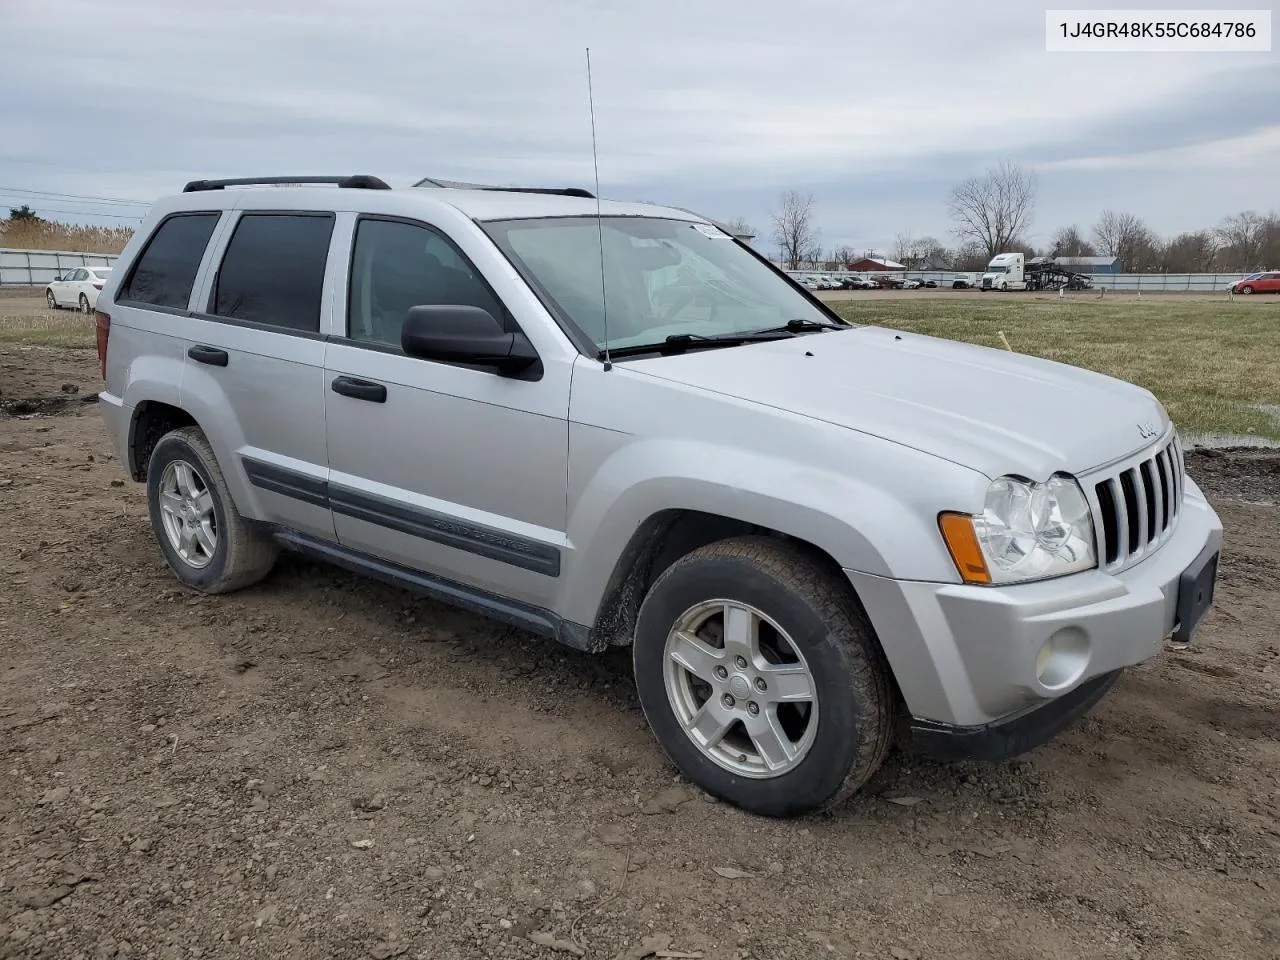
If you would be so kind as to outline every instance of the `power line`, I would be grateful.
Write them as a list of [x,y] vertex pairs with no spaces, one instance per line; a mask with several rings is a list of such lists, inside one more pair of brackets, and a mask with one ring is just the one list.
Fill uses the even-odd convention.
[[0,186],[0,194],[9,195],[22,195],[58,199],[88,201],[94,203],[141,206],[150,206],[149,201],[138,201],[115,198],[36,190],[24,188],[16,188]]

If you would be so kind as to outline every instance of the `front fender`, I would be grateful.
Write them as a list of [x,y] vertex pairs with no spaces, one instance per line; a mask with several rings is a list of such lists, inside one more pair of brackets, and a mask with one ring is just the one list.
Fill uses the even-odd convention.
[[[655,514],[671,510],[693,510],[765,527],[799,538],[826,552],[843,568],[881,576],[955,582],[958,576],[937,531],[936,517],[942,503],[954,503],[958,476],[976,489],[986,482],[979,474],[915,451],[880,441],[911,469],[914,479],[900,484],[883,483],[881,471],[857,472],[803,464],[769,452],[688,439],[636,439],[573,424],[572,449],[604,445],[615,446],[578,485],[572,480],[567,536],[572,547],[560,605],[562,615],[576,623],[593,624],[611,576],[632,535]],[[585,467],[580,456],[570,470]]]

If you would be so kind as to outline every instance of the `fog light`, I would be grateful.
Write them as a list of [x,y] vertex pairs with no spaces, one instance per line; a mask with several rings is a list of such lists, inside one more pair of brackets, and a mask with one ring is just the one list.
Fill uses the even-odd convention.
[[1089,644],[1087,635],[1078,628],[1068,627],[1055,632],[1040,648],[1036,657],[1036,677],[1043,687],[1050,690],[1065,688],[1076,682],[1087,668],[1089,660]]

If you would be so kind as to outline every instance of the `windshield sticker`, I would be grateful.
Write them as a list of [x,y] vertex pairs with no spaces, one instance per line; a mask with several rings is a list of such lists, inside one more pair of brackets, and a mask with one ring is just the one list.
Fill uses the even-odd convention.
[[692,225],[697,231],[710,238],[715,239],[733,239],[730,235],[710,224],[693,223]]

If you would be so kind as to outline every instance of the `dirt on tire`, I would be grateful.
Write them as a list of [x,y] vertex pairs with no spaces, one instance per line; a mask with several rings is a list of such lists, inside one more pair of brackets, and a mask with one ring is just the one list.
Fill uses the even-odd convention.
[[[791,821],[765,820],[713,801],[679,780],[642,721],[625,649],[593,657],[288,554],[262,584],[216,598],[183,589],[164,565],[149,528],[143,488],[125,476],[92,403],[70,402],[20,413],[0,408],[0,958],[510,958],[700,956],[708,960],[796,958],[1277,958],[1280,949],[1280,455],[1257,450],[1190,454],[1189,466],[1227,525],[1217,604],[1186,651],[1171,651],[1127,674],[1090,716],[1052,743],[1008,764],[940,764],[895,751],[865,789],[833,811]],[[98,388],[94,352],[0,346],[0,389],[6,399],[78,399]]]

